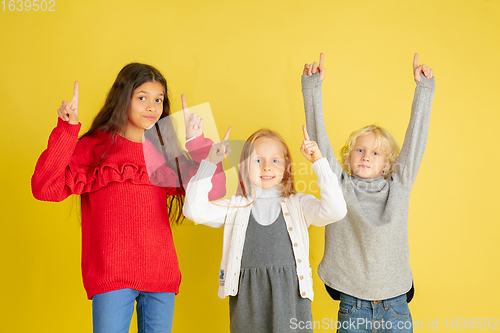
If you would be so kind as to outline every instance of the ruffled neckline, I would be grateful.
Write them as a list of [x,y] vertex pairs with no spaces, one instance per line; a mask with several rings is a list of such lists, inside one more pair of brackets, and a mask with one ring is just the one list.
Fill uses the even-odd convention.
[[[134,184],[155,185],[161,187],[176,186],[176,181],[177,177],[174,171],[170,168],[166,166],[162,155],[158,153],[150,141],[146,139],[144,143],[135,142],[127,139],[117,134],[114,148],[110,151],[106,159],[98,165],[93,167],[83,164],[73,167],[81,170],[71,170],[71,176],[75,178],[73,182],[76,189],[80,192],[88,192],[97,190],[107,185],[112,182],[122,182],[129,181]],[[109,140],[111,135],[109,132],[100,131],[89,137],[87,143],[82,143],[94,153],[97,146],[105,140]],[[145,164],[147,159],[150,164],[149,167]],[[107,150],[105,146],[98,150]],[[123,159],[122,155],[129,155]],[[150,155],[146,158],[145,154]]]

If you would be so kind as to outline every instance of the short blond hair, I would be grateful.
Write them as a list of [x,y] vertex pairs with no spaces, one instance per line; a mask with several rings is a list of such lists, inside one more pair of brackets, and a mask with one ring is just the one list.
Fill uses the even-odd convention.
[[387,155],[386,161],[382,173],[386,179],[393,171],[394,173],[396,161],[399,155],[400,151],[398,143],[388,131],[377,125],[373,124],[373,125],[366,126],[356,131],[352,132],[341,150],[341,159],[340,164],[345,171],[352,175],[352,169],[350,163],[350,158],[358,137],[373,133],[376,139],[375,147],[384,151]]

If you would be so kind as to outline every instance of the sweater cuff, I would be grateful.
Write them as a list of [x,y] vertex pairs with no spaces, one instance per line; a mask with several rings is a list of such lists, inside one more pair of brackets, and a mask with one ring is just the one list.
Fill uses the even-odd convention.
[[203,159],[200,164],[197,173],[197,178],[202,179],[209,178],[210,180],[215,173],[217,166],[217,165],[210,162],[204,159]]
[[431,79],[427,79],[422,73],[421,76],[420,82],[414,81],[418,84],[416,85],[419,86],[433,90],[435,90],[435,80],[433,76]]
[[185,147],[188,151],[189,152],[199,149],[205,146],[205,138],[203,132],[201,135],[197,137],[191,138],[187,141],[186,142]]
[[78,136],[81,126],[81,123],[75,124],[70,124],[69,122],[62,120],[59,116],[58,119],[57,128],[61,129],[64,132],[72,136]]
[[186,143],[192,140],[198,138],[195,136],[192,137],[186,140]]
[[316,73],[311,76],[306,75],[302,75],[301,80],[302,85],[302,89],[308,89],[323,85],[322,84],[322,80],[321,80],[319,72],[317,73]]
[[331,169],[327,159],[324,157],[320,159],[319,159],[312,164],[313,169],[318,178],[318,182],[324,181],[328,179],[332,174],[333,173]]

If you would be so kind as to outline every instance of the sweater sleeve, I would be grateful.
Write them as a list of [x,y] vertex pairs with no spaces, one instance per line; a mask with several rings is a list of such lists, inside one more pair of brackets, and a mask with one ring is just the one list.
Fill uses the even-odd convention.
[[425,149],[427,140],[433,97],[435,89],[435,82],[434,78],[428,79],[422,75],[421,81],[417,83],[415,90],[412,106],[410,119],[401,151],[397,160],[395,170],[407,186],[411,187],[416,177]]
[[212,227],[221,228],[224,224],[230,201],[227,199],[214,202],[209,202],[209,193],[213,185],[213,180],[216,167],[213,163],[203,160],[200,164],[197,173],[192,178],[189,183],[186,190],[186,199],[183,208],[184,215],[197,224],[203,224]]
[[81,194],[83,187],[76,186],[77,174],[81,172],[81,167],[72,162],[72,157],[75,151],[78,139],[78,134],[82,124],[73,125],[58,118],[58,124],[50,134],[47,149],[42,153],[37,162],[34,173],[31,179],[31,184],[33,196],[39,200],[60,202],[72,194]]
[[[144,152],[150,175],[151,183],[157,186],[165,187],[168,195],[185,195],[185,189],[190,180],[196,173],[202,160],[207,156],[213,142],[202,135],[187,142],[186,148],[194,164],[184,156],[180,156],[170,162],[172,169],[165,164],[165,154],[158,155],[152,143],[147,145]],[[215,174],[212,179],[213,185],[212,189],[209,194],[209,200],[215,200],[224,197],[226,192],[226,182],[225,175],[222,168],[222,163],[218,163]]]
[[[196,173],[203,159],[207,157],[213,143],[211,139],[204,137],[204,134],[186,143],[186,149],[188,150],[191,157],[197,164],[189,171],[188,175],[188,179],[182,181],[184,184],[188,184],[190,180]],[[212,188],[208,195],[209,200],[217,200],[223,198],[226,194],[226,181],[225,174],[222,167],[222,162],[218,163],[216,168],[215,173],[212,178]]]
[[307,130],[311,140],[316,141],[322,154],[327,160],[334,173],[339,177],[341,176],[342,169],[340,164],[336,158],[331,145],[326,128],[323,115],[322,98],[322,82],[320,78],[320,74],[316,73],[311,76],[303,75],[301,79],[305,113],[306,118]]
[[313,168],[318,177],[318,186],[320,189],[321,201],[311,195],[306,195],[302,198],[301,202],[306,221],[308,225],[323,226],[343,219],[347,213],[346,203],[344,199],[342,191],[337,178],[329,166],[326,159],[322,158],[313,163]]

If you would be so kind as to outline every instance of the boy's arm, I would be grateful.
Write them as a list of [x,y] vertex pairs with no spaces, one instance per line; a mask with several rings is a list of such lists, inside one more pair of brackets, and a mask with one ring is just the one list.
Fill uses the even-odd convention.
[[[311,140],[316,141],[323,155],[328,161],[330,166],[336,175],[340,177],[342,170],[340,164],[336,158],[330,142],[324,121],[322,102],[322,79],[319,72],[311,75],[306,74],[307,69],[305,69],[301,79],[307,128]],[[321,56],[320,61],[320,71],[322,68],[323,62]]]
[[435,81],[432,75],[433,73],[429,68],[424,65],[418,66],[418,55],[416,54],[414,60],[414,72],[416,85],[412,106],[410,119],[401,151],[396,162],[395,171],[408,186],[411,187],[416,177],[425,150],[427,139],[433,98],[435,90]]

